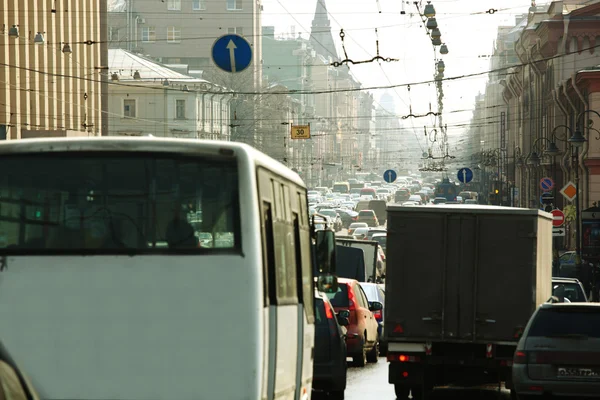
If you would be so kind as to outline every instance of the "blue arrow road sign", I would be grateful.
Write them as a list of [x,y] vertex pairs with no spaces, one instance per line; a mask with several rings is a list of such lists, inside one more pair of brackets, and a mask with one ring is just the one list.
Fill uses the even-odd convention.
[[214,42],[212,49],[212,57],[215,64],[221,69],[227,72],[241,72],[249,66],[252,60],[252,47],[243,37],[234,34],[230,34],[221,37]]
[[473,173],[471,169],[467,168],[463,168],[458,171],[457,177],[460,182],[465,183],[469,183],[473,178]]
[[383,177],[386,182],[388,183],[392,183],[396,180],[397,176],[397,175],[396,171],[389,169],[391,170],[386,170]]
[[549,177],[545,177],[540,180],[540,187],[543,191],[547,192],[551,191],[554,187],[554,182],[552,178]]

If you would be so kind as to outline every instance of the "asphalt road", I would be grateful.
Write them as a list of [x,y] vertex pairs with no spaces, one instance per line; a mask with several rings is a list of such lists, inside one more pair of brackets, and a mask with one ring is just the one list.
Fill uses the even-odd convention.
[[[345,393],[345,400],[392,400],[396,398],[393,385],[388,383],[388,363],[384,357],[380,357],[378,362],[374,364],[369,364],[364,368],[349,367],[347,378],[347,387]],[[503,389],[499,393],[497,387],[484,387],[482,388],[467,389],[461,388],[440,388],[435,390],[430,398],[432,400],[510,400],[509,392]]]

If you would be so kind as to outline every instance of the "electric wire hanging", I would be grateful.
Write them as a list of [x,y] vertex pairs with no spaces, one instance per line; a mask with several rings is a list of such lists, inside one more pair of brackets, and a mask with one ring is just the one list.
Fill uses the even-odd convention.
[[[330,65],[335,67],[339,67],[345,64],[354,64],[354,65],[374,62],[377,61],[391,62],[395,61],[399,61],[399,59],[389,58],[385,58],[380,56],[379,45],[379,41],[380,40],[376,39],[376,56],[370,59],[358,61],[355,61],[349,58],[346,51],[344,37],[345,39],[345,34],[343,28],[342,28],[339,35],[341,39],[343,52],[344,52],[345,59],[341,61],[333,61]],[[378,35],[377,29],[375,29],[376,35]]]

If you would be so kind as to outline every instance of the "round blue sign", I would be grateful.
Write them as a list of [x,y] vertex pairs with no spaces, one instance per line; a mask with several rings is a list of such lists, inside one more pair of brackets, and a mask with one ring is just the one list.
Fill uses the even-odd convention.
[[458,180],[463,183],[469,183],[473,178],[473,173],[471,169],[467,168],[463,168],[458,171],[457,176]]
[[252,60],[252,48],[248,41],[241,36],[233,34],[223,36],[215,41],[211,52],[214,63],[221,69],[227,72],[241,72],[249,66]]
[[389,169],[391,170],[386,170],[383,177],[386,182],[388,183],[392,183],[396,180],[397,176],[397,175],[396,171]]

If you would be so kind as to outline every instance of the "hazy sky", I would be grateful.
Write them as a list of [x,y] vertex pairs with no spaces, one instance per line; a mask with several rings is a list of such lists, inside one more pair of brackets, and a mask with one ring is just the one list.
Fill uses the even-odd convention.
[[[341,27],[346,34],[345,43],[349,58],[356,60],[371,59],[376,53],[376,27],[378,31],[380,55],[386,58],[395,58],[401,61],[388,63],[372,63],[350,67],[353,74],[366,87],[405,84],[432,80],[434,72],[434,53],[413,1],[385,0],[325,0],[329,12],[332,29],[339,54],[342,55],[339,33]],[[492,53],[498,25],[514,25],[515,15],[525,13],[531,5],[531,1],[517,0],[433,0],[438,26],[450,53],[441,57],[444,61],[446,78],[481,72],[489,71],[489,57]],[[455,110],[472,109],[476,95],[484,90],[487,75],[444,82],[444,120],[448,125],[448,134],[456,138],[466,129],[455,125],[469,123],[471,112],[446,113]],[[291,32],[291,25],[306,38],[310,29],[317,0],[264,0],[263,25],[274,25],[277,33]],[[438,111],[434,84],[411,85],[410,94],[406,86],[388,90],[396,101],[396,112],[400,115],[409,114],[409,104],[414,114],[423,114],[431,110]],[[405,127],[415,127],[421,133],[424,126],[436,122],[430,117],[405,121]],[[376,89],[374,94],[377,101],[385,91]],[[491,14],[485,12],[491,9],[499,10]],[[422,1],[421,11],[427,2]],[[403,8],[406,14],[400,15]]]

